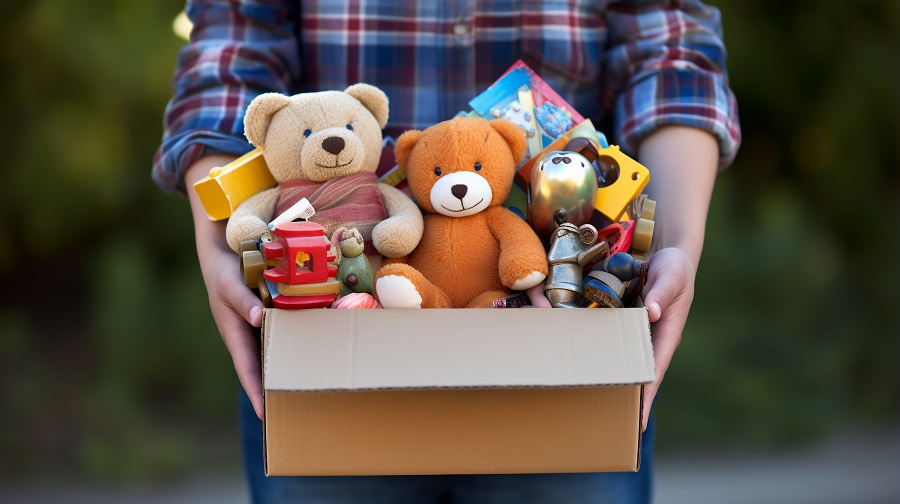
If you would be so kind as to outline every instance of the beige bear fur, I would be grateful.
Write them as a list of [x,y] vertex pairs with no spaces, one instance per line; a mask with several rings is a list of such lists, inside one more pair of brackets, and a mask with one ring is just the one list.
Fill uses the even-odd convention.
[[[280,183],[293,179],[302,179],[323,182],[363,172],[375,172],[381,157],[383,128],[388,120],[389,109],[387,96],[378,88],[367,84],[355,84],[345,90],[298,94],[290,97],[276,93],[259,95],[249,106],[244,120],[245,134],[252,144],[263,149],[263,156],[276,181]],[[375,226],[371,236],[374,246],[384,257],[400,257],[409,254],[416,246],[422,234],[423,222],[420,210],[403,192],[385,184],[377,184],[388,218]],[[268,230],[267,223],[272,220],[278,195],[278,186],[257,194],[241,204],[228,221],[226,235],[229,246],[236,251],[242,241],[255,239]],[[337,155],[328,151],[326,140],[335,137],[341,140],[342,147]],[[325,229],[329,236],[335,230]]]

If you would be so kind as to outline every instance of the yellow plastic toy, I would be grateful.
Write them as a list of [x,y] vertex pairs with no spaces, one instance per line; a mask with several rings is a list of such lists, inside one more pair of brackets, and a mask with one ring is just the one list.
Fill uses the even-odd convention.
[[212,220],[220,220],[228,218],[241,203],[250,197],[262,191],[275,186],[276,182],[270,172],[263,157],[261,149],[257,148],[222,167],[216,167],[210,170],[209,176],[198,181],[193,186],[200,199],[208,216]]
[[595,209],[612,222],[618,221],[632,200],[641,194],[649,181],[649,170],[639,163],[620,151],[619,146],[613,145],[606,148],[598,149],[599,160],[618,167],[619,176],[611,185],[599,189],[594,205]]

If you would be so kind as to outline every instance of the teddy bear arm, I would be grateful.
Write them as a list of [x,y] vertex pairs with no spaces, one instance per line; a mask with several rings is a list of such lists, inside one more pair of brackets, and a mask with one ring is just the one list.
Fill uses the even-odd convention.
[[408,256],[403,256],[395,258],[386,258],[381,262],[381,266],[386,266],[392,264],[408,264]]
[[515,290],[525,290],[535,286],[545,279],[548,272],[548,265],[545,251],[538,237],[526,222],[505,208],[495,207],[488,210],[485,221],[494,236],[500,244],[499,273],[503,284]]
[[376,249],[384,256],[390,258],[396,258],[405,256],[411,253],[419,243],[424,230],[424,223],[422,214],[417,205],[405,194],[396,188],[383,183],[379,183],[379,188],[388,218],[375,226],[372,233],[373,243]]
[[227,222],[226,231],[226,240],[228,244],[236,253],[239,249],[241,241],[255,240],[268,230],[267,221],[271,219],[277,198],[277,188],[273,188],[257,194],[243,202],[234,212]]

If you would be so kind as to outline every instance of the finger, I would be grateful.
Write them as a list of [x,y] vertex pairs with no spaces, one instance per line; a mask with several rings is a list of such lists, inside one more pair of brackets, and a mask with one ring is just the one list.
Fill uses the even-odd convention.
[[228,279],[222,283],[222,299],[239,314],[248,323],[254,327],[260,327],[263,310],[263,304],[261,300],[254,295],[252,291],[243,284],[238,277]]
[[641,432],[646,431],[653,402],[658,391],[661,381],[654,381],[652,384],[645,385],[642,409],[642,427]]
[[251,401],[257,416],[262,420],[263,404],[263,398],[258,337],[250,326],[238,314],[227,307],[223,307],[215,317],[222,338],[232,358],[234,367],[239,380]]
[[668,305],[659,320],[651,325],[651,334],[656,374],[656,379],[652,383],[645,386],[642,416],[642,431],[646,429],[651,407],[659,388],[671,362],[675,352],[680,343],[689,308],[689,303],[684,296],[676,298],[674,302]]
[[687,294],[685,288],[689,280],[689,273],[680,267],[670,267],[664,262],[651,263],[648,275],[648,285],[644,292],[644,303],[648,310],[650,322],[654,323],[660,320],[663,315],[674,302]]

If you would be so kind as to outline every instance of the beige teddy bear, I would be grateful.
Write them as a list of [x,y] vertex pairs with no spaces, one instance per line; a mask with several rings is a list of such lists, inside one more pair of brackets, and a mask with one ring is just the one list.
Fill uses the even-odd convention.
[[309,220],[321,224],[329,237],[338,227],[357,228],[365,240],[367,254],[400,257],[407,255],[416,247],[422,234],[423,220],[420,210],[405,194],[393,187],[378,182],[375,174],[382,152],[382,130],[388,119],[388,98],[379,88],[366,84],[355,84],[345,90],[298,94],[290,97],[276,93],[262,94],[252,101],[244,118],[245,134],[252,144],[263,149],[263,156],[278,185],[251,197],[240,205],[228,221],[226,235],[229,246],[237,252],[242,241],[255,240],[268,230],[267,224],[305,197],[316,212]]

